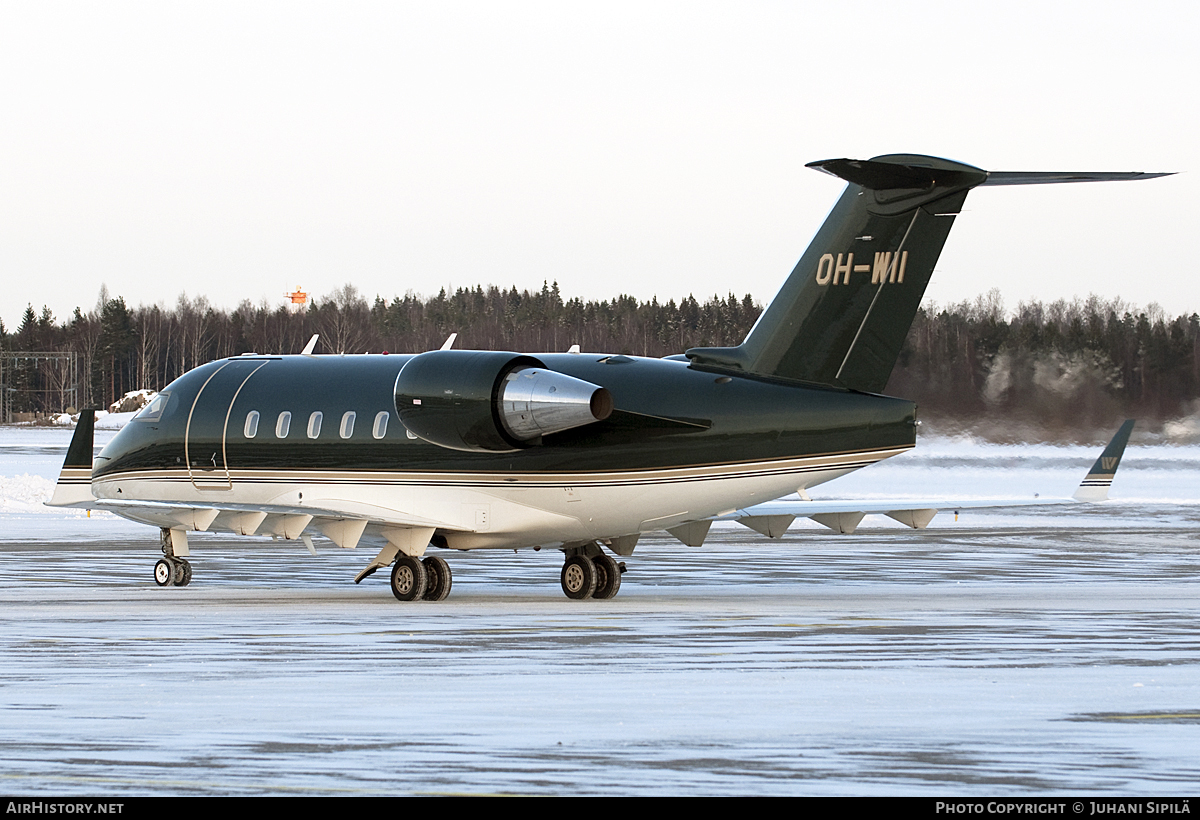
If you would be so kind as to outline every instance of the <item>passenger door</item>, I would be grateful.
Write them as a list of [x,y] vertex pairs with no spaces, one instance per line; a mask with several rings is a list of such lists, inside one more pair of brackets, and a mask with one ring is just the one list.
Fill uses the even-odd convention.
[[185,437],[185,452],[190,480],[198,490],[228,491],[233,488],[226,455],[226,443],[232,407],[237,395],[253,375],[269,362],[256,358],[243,361],[231,359],[214,371],[199,391],[189,413]]

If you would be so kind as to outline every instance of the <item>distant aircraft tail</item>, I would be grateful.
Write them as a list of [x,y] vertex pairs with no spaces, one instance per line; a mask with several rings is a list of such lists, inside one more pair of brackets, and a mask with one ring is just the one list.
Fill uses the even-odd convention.
[[1076,500],[1092,502],[1106,500],[1112,482],[1135,423],[1134,419],[1129,419],[1124,422],[1090,470],[1073,496]]
[[49,506],[76,507],[89,507],[95,499],[91,489],[91,475],[93,463],[95,408],[88,408],[81,411],[70,445],[52,497],[45,505]]
[[951,227],[970,189],[983,185],[1009,185],[1152,178],[1163,174],[1131,173],[992,173],[964,164],[928,156],[895,154],[864,161],[837,158],[808,164],[850,183],[779,292],[739,347],[692,349],[685,354],[696,365],[877,393],[884,390]]

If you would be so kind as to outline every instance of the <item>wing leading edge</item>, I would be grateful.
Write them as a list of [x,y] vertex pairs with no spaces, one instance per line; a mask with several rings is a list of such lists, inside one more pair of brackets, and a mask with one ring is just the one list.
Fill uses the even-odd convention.
[[771,538],[780,538],[796,518],[806,517],[842,534],[852,534],[867,514],[883,514],[914,529],[924,529],[940,510],[1033,507],[1099,502],[1107,500],[1110,487],[1135,423],[1133,418],[1125,421],[1105,448],[1071,498],[1037,498],[1026,500],[1002,499],[993,500],[915,499],[868,501],[774,501],[735,511],[711,520],[736,521]]

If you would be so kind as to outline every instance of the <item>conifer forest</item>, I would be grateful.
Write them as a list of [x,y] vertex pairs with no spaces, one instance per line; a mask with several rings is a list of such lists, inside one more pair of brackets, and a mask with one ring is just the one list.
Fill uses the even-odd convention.
[[[15,330],[0,325],[0,351],[74,351],[78,365],[75,385],[54,365],[15,358],[3,373],[10,410],[45,415],[65,411],[69,402],[104,408],[130,390],[161,389],[184,372],[208,361],[242,353],[286,354],[300,352],[313,334],[319,334],[318,353],[416,352],[439,348],[451,332],[459,334],[455,347],[536,352],[565,350],[576,343],[585,351],[656,357],[679,353],[690,347],[738,345],[762,311],[751,295],[642,301],[626,294],[598,302],[564,297],[555,282],[535,291],[476,286],[425,298],[414,294],[370,300],[349,284],[297,311],[287,306],[243,303],[231,310],[210,304],[205,298],[180,296],[174,306],[132,306],[103,290],[95,308],[61,318],[29,305]],[[1139,418],[1145,430],[1196,419],[1200,407],[1200,315],[1173,315],[1158,305],[1143,307],[1095,297],[1050,303],[1024,302],[1009,311],[995,291],[954,305],[926,305],[919,310],[885,393],[918,401],[921,418],[945,431],[968,431],[997,438],[1101,436],[1125,417]]]

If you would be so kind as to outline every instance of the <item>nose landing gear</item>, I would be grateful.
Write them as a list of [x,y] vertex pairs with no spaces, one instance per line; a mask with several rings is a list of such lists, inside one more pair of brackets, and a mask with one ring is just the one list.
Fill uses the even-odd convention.
[[[185,557],[188,553],[186,539],[186,533],[182,530],[175,531],[168,528],[161,528],[161,546],[164,557],[156,562],[154,569],[155,583],[160,586],[187,586],[192,578],[192,568],[189,561]],[[177,539],[180,543],[176,544]]]
[[186,559],[174,558],[165,558],[157,560],[154,571],[155,582],[160,586],[185,586],[190,583],[192,576],[192,569],[190,563]]

